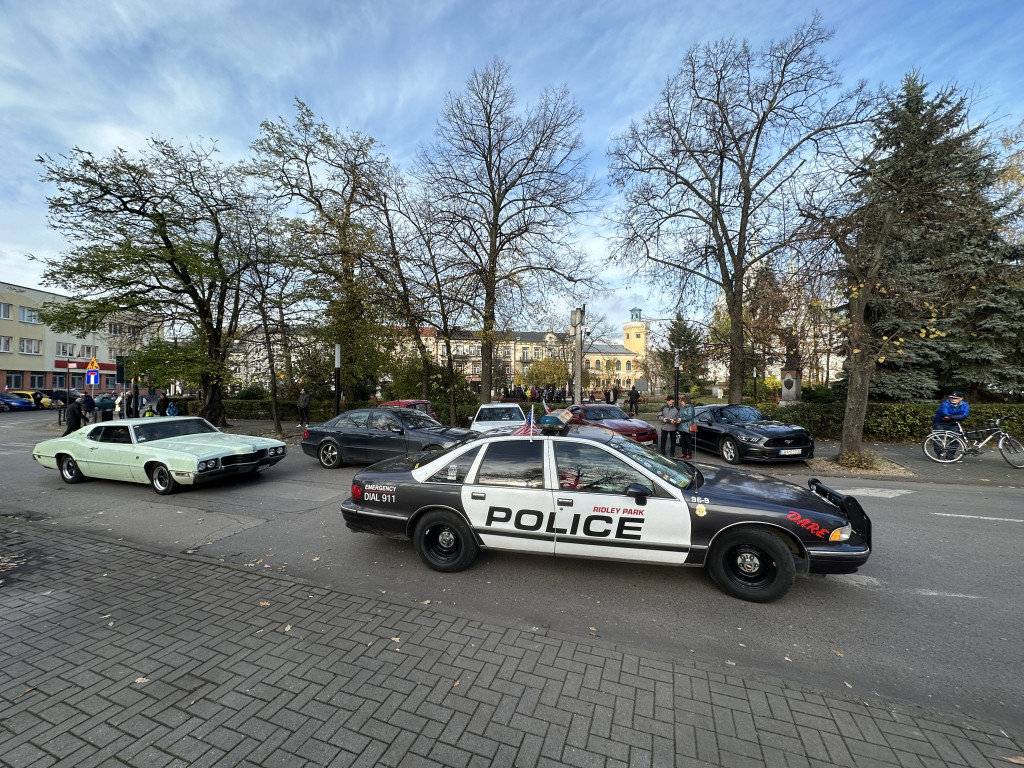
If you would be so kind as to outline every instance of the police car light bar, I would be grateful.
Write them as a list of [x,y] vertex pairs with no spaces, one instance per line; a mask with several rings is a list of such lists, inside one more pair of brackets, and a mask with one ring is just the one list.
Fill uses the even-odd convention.
[[572,415],[567,409],[557,409],[545,414],[537,420],[538,426],[544,429],[560,429],[570,422]]

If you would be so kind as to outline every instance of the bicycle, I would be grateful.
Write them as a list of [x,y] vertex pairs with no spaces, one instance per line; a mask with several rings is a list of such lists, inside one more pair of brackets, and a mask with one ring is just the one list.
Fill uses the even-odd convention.
[[998,436],[998,449],[1007,463],[1016,468],[1024,468],[1024,444],[1003,430],[1000,425],[1002,421],[1013,416],[1005,416],[999,419],[986,419],[984,428],[965,432],[958,422],[956,430],[935,430],[926,437],[922,445],[923,452],[929,459],[941,463],[951,463],[961,460],[964,455],[980,455],[981,450],[989,441]]

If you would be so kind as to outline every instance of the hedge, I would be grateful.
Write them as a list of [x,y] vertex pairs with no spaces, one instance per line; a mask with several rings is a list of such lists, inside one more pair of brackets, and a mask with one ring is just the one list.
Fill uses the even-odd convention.
[[[937,402],[914,403],[869,403],[865,416],[864,440],[887,442],[914,442],[922,440],[931,430],[931,420],[939,406]],[[826,439],[840,439],[845,409],[845,402],[825,404],[798,403],[789,405],[773,403],[757,403],[758,409],[776,419],[808,428],[814,436]],[[1024,437],[1024,404],[987,404],[970,405],[970,416],[962,424],[968,430],[984,428],[986,419],[1013,416],[1002,425],[1006,431],[1018,437]]]

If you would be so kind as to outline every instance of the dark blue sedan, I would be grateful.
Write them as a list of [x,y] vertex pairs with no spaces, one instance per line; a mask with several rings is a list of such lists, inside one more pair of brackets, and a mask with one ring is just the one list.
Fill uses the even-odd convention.
[[4,410],[16,411],[25,410],[33,410],[36,408],[35,403],[31,400],[26,399],[4,392],[0,392],[0,400],[6,406]]

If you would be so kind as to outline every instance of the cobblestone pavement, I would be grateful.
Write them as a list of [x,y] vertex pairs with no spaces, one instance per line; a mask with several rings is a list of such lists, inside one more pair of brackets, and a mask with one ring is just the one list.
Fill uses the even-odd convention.
[[0,521],[0,763],[4,766],[283,766],[772,766],[1004,766],[1024,759],[1024,741],[997,728],[902,707],[840,698],[769,678],[721,675],[695,663],[531,630],[467,620],[429,607],[411,608],[318,587],[286,575],[252,571],[47,528],[42,524]]

